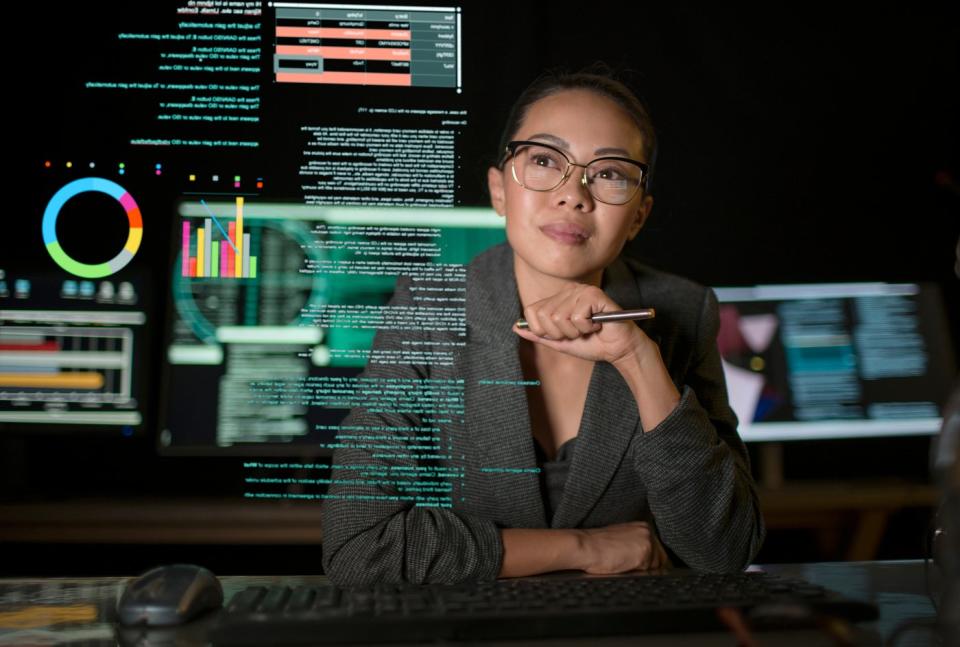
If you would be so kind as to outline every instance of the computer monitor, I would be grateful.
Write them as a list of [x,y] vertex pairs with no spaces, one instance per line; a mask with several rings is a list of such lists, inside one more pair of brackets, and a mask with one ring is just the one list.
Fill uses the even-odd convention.
[[937,434],[942,424],[940,408],[947,398],[955,371],[954,357],[941,294],[934,284],[846,283],[842,284],[801,284],[717,288],[721,323],[718,339],[731,404],[738,417],[740,436],[746,441],[780,441]]
[[[329,302],[331,282],[302,273],[297,254],[318,260],[330,254],[310,247],[323,236],[311,230],[329,216],[304,206],[375,207],[378,215],[365,214],[368,222],[396,219],[383,209],[435,210],[481,204],[479,183],[468,181],[465,158],[478,158],[465,127],[482,88],[464,88],[462,9],[430,1],[422,5],[189,2],[152,3],[134,13],[103,7],[92,20],[89,5],[66,5],[43,15],[44,31],[58,46],[33,53],[36,69],[58,69],[55,77],[24,76],[21,85],[31,90],[12,106],[11,123],[23,124],[22,154],[15,159],[9,210],[16,213],[0,238],[0,427],[24,434],[69,429],[74,435],[102,425],[157,433],[159,389],[164,366],[209,366],[209,336],[232,322],[236,334],[286,327],[285,335],[315,336],[291,308]],[[248,235],[250,255],[238,254],[238,281],[209,286],[210,268],[192,277],[173,266],[186,238],[196,251],[196,236],[205,234],[212,254],[227,240],[231,262]],[[217,439],[213,423],[208,430],[160,434],[163,448],[196,447],[207,432],[209,450],[237,445]],[[226,227],[240,226],[236,198],[247,200],[247,227],[233,242]],[[368,300],[390,291],[392,278],[384,277],[366,286]],[[176,338],[164,352],[165,321],[170,303]],[[334,357],[330,364],[352,371],[362,360]],[[259,441],[286,444],[289,439],[270,432]],[[174,378],[170,401],[180,403]],[[70,65],[61,65],[64,51],[70,51]],[[456,219],[445,213],[439,225]],[[491,239],[471,236],[479,245]]]
[[[168,454],[331,456],[339,425],[351,406],[362,401],[356,377],[368,362],[413,363],[450,361],[454,348],[412,348],[397,356],[370,356],[374,334],[380,329],[441,328],[466,336],[464,317],[465,266],[476,253],[504,239],[503,221],[491,209],[467,208],[328,207],[248,201],[238,198],[233,202],[184,201],[179,205],[176,229],[180,235],[172,254],[172,298],[167,330],[165,397],[159,442],[161,451]],[[400,274],[439,283],[438,287],[422,294],[416,311],[387,305]]]
[[142,425],[144,418],[145,375],[143,369],[146,318],[142,283],[126,276],[124,280],[102,280],[66,278],[56,273],[34,273],[15,266],[0,270],[0,424],[42,431],[51,427],[67,427],[71,430],[118,428],[128,435]]
[[[701,84],[676,83],[675,53],[656,39],[634,38],[635,25],[612,24],[600,11],[589,23],[589,47],[566,38],[536,4],[512,6],[508,13],[433,1],[407,5],[178,0],[127,8],[85,3],[26,7],[53,47],[29,48],[31,65],[13,66],[9,86],[24,90],[8,105],[11,136],[22,145],[14,157],[0,255],[0,428],[4,438],[45,433],[124,433],[154,440],[162,453],[214,457],[327,456],[346,402],[320,404],[250,402],[251,383],[355,377],[370,358],[366,351],[399,271],[429,264],[455,268],[505,235],[490,209],[484,181],[509,104],[535,75],[563,60],[574,68],[597,57],[632,67],[664,135],[654,216],[638,239],[659,265],[710,282],[710,273],[683,266],[708,257],[721,217],[701,226],[699,206],[745,171],[730,155],[766,159],[714,135],[737,131],[704,123],[699,112],[685,113],[702,91]],[[790,406],[760,410],[764,391],[740,418],[745,440],[780,422],[812,439],[858,426],[855,434],[931,433],[940,382],[951,369],[934,351],[948,334],[929,330],[922,314],[917,332],[928,350],[930,375],[857,381],[869,398],[862,421],[823,419],[797,409],[789,378],[763,373]],[[757,239],[770,240],[769,203],[746,204],[741,211]],[[728,269],[766,280],[797,269],[755,264]],[[660,241],[676,226],[675,245],[693,221],[699,229],[682,255]],[[740,112],[735,101],[711,106],[721,123]],[[873,391],[882,384],[905,385],[904,402]],[[932,312],[924,285],[907,301]],[[755,376],[751,353],[727,358]],[[674,20],[668,7],[650,15],[662,27]],[[836,267],[826,264],[812,280],[827,280]],[[727,237],[721,244],[744,245],[745,237]],[[637,52],[622,54],[627,35]],[[764,305],[747,300],[743,312]],[[861,225],[854,217],[841,234]],[[830,433],[810,431],[829,423]]]

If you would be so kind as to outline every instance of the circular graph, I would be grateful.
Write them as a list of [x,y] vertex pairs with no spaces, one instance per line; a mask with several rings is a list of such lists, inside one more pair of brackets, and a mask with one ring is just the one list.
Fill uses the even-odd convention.
[[[90,177],[75,180],[67,184],[57,191],[46,206],[42,222],[42,230],[44,243],[52,259],[62,268],[70,273],[83,278],[101,278],[116,273],[130,262],[141,244],[143,227],[140,210],[133,198],[124,188],[112,181],[101,178]],[[128,237],[124,246],[114,258],[103,263],[95,264],[82,263],[69,256],[62,248],[57,240],[56,229],[57,218],[66,202],[75,196],[89,192],[97,192],[105,194],[116,200],[126,212],[129,223]]]

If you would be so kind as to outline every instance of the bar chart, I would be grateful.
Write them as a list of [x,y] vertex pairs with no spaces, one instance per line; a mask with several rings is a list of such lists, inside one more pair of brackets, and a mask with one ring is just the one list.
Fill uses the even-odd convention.
[[134,345],[135,329],[143,325],[144,315],[137,312],[34,311],[0,310],[0,422],[64,422],[80,424],[138,424],[142,421],[134,392]]
[[251,254],[251,240],[250,233],[245,231],[243,219],[244,197],[236,197],[236,210],[232,221],[208,211],[208,216],[201,221],[184,220],[182,224],[182,233],[181,276],[189,278],[252,279],[257,277],[257,257]]

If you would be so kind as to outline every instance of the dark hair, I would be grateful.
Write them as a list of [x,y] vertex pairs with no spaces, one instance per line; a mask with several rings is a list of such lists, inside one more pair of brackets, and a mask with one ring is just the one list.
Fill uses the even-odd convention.
[[565,90],[586,90],[610,99],[624,110],[633,120],[641,133],[648,167],[648,179],[646,185],[649,190],[657,152],[657,140],[655,130],[646,106],[626,84],[616,78],[611,70],[603,64],[597,64],[580,72],[551,71],[544,73],[530,84],[521,94],[512,107],[502,134],[497,155],[498,165],[502,165],[506,147],[520,129],[530,107],[539,100]]

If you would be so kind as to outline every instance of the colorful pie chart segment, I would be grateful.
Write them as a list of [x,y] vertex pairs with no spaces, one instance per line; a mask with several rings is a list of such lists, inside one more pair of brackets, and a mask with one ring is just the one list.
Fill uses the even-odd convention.
[[[108,179],[90,177],[72,181],[57,191],[46,206],[42,222],[42,230],[44,243],[52,259],[64,270],[79,277],[92,279],[106,277],[119,271],[131,261],[141,244],[143,228],[140,210],[133,198],[123,187]],[[95,264],[83,263],[72,258],[63,249],[57,239],[56,230],[57,219],[63,207],[72,197],[88,192],[99,192],[114,198],[126,212],[129,224],[128,236],[125,244],[116,256],[106,262]]]

